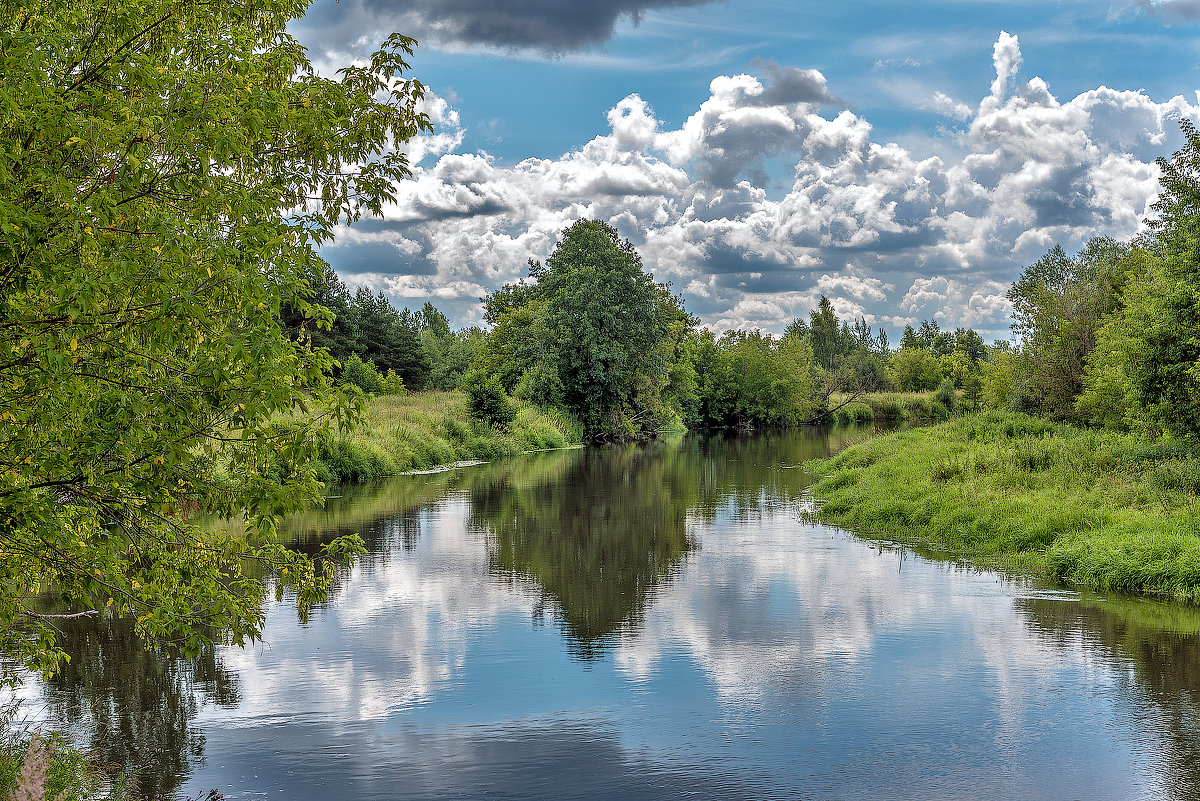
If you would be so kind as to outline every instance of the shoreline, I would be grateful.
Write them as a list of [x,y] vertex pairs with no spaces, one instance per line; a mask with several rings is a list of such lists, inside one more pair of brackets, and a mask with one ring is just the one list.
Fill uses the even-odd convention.
[[809,469],[824,476],[813,484],[814,518],[866,539],[887,541],[979,567],[1049,577],[1081,588],[1128,593],[1196,604],[1200,599],[1200,455],[1176,442],[1154,443],[1135,435],[1081,429],[1020,414],[990,411],[962,417],[934,426],[889,434],[852,446],[836,456],[809,463]]

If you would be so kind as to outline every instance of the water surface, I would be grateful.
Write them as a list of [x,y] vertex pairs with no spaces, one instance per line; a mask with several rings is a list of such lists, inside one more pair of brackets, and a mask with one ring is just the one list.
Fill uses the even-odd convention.
[[1193,608],[1087,594],[935,561],[806,521],[808,475],[800,464],[865,433],[805,431],[740,439],[690,437],[675,444],[552,452],[353,490],[288,525],[306,545],[352,530],[363,533],[370,554],[340,575],[332,597],[302,624],[287,603],[271,606],[262,644],[189,663],[146,652],[121,625],[73,627],[69,670],[44,689],[51,717],[72,725],[113,763],[133,765],[144,789],[180,798],[217,788],[229,799],[587,798],[1016,799],[1200,799],[1200,617]]

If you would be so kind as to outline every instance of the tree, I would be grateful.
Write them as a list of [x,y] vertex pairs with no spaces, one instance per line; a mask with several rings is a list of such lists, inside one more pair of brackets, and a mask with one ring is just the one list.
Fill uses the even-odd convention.
[[935,389],[941,380],[942,375],[938,360],[926,349],[902,348],[893,354],[888,364],[888,373],[895,387],[900,391],[917,392]]
[[987,358],[987,347],[982,337],[975,330],[958,327],[954,333],[955,345],[954,350],[963,352],[970,358],[972,362],[977,364]]
[[380,371],[394,371],[401,376],[406,386],[419,390],[427,384],[431,367],[418,330],[422,316],[406,309],[401,313],[389,302],[383,292],[373,293],[361,286],[356,293],[354,307],[358,330],[356,351],[361,358],[372,361]]
[[978,364],[970,359],[965,351],[955,350],[939,359],[939,364],[942,375],[951,381],[955,388],[963,388],[970,377],[978,374],[979,370]]
[[515,419],[517,412],[504,392],[503,386],[495,375],[487,375],[477,372],[470,372],[464,377],[463,386],[468,398],[468,412],[471,418],[493,426],[505,427]]
[[840,331],[838,319],[828,298],[822,294],[818,303],[818,308],[810,312],[810,340],[815,359],[820,366],[830,370],[834,368],[837,356],[841,353]]
[[695,380],[676,368],[686,350],[680,347],[696,321],[683,309],[682,302],[643,270],[640,257],[629,242],[621,240],[616,230],[603,221],[581,220],[568,227],[544,265],[530,260],[530,283],[511,284],[485,298],[485,319],[495,325],[479,361],[480,369],[497,374],[509,390],[536,403],[561,403],[580,419],[588,436],[626,435],[657,431],[669,418],[681,418],[680,391]]
[[[1115,428],[1136,428],[1156,432],[1166,431],[1182,437],[1200,438],[1200,273],[1194,260],[1200,256],[1200,208],[1196,208],[1194,220],[1176,218],[1176,225],[1193,228],[1191,232],[1167,229],[1156,232],[1157,242],[1150,243],[1158,252],[1136,248],[1127,260],[1131,276],[1122,294],[1123,306],[1110,315],[1096,334],[1096,347],[1088,355],[1082,391],[1075,402],[1076,409],[1092,422]],[[1182,199],[1165,191],[1159,201]]]
[[784,328],[783,337],[788,338],[805,339],[809,334],[809,325],[801,318],[795,318]]
[[777,340],[758,331],[748,332],[736,330],[725,333],[717,344],[723,379],[721,393],[723,404],[717,415],[717,423],[735,423],[741,428],[750,423],[764,425],[795,425],[805,422],[816,412],[821,400],[818,395],[814,360],[811,348],[807,342],[792,336]]
[[1008,297],[1013,303],[1013,329],[1022,339],[1021,353],[1023,393],[1034,406],[1053,416],[1073,416],[1075,400],[1082,390],[1085,361],[1096,345],[1096,335],[1106,316],[1118,307],[1121,289],[1127,279],[1129,247],[1108,238],[1093,238],[1077,256],[1068,256],[1059,245],[1024,270],[1020,278],[1009,290]]
[[933,350],[936,339],[940,331],[940,326],[936,321],[928,320],[923,320],[920,325],[917,335],[922,347],[927,350]]
[[354,298],[333,269],[324,263],[316,262],[311,266],[319,271],[307,277],[308,288],[306,297],[302,299],[303,304],[310,310],[315,306],[326,309],[332,317],[326,325],[316,325],[311,313],[307,313],[301,308],[301,298],[282,299],[280,316],[285,332],[290,338],[297,339],[307,337],[312,347],[326,349],[334,360],[343,364],[358,348],[358,317]]
[[[222,637],[240,644],[257,636],[263,620],[262,583],[245,569],[247,562],[278,570],[277,592],[296,590],[302,613],[329,581],[331,567],[273,543],[276,516],[320,494],[309,460],[334,427],[353,421],[362,407],[357,395],[338,392],[328,382],[331,357],[300,331],[291,339],[281,331],[281,305],[289,304],[314,327],[329,329],[330,312],[313,304],[312,277],[326,272],[314,249],[340,224],[380,210],[409,169],[398,145],[429,125],[416,108],[423,87],[400,78],[414,42],[393,35],[369,61],[326,79],[317,75],[286,26],[306,5],[292,0],[199,5],[159,0],[54,5],[16,0],[0,5],[0,395],[0,646],[37,669],[55,665],[54,629],[30,605],[45,591],[69,611],[131,617],[138,634],[196,653]],[[245,516],[248,537],[207,533],[188,521],[197,512]],[[323,555],[338,558],[357,546],[345,538],[327,546]]]

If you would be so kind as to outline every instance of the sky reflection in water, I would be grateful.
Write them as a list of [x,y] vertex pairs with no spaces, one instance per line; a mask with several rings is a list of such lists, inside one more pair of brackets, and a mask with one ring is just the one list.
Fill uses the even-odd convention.
[[[933,562],[801,521],[807,475],[795,465],[829,448],[828,434],[807,431],[747,440],[689,439],[682,444],[546,454],[434,476],[409,477],[372,492],[354,494],[291,524],[305,538],[329,536],[331,527],[362,531],[372,553],[342,577],[334,597],[302,626],[286,604],[271,607],[262,647],[220,650],[218,665],[192,667],[193,682],[181,688],[189,737],[176,737],[191,756],[170,761],[164,784],[195,796],[215,787],[232,799],[554,798],[1117,799],[1200,798],[1200,735],[1195,705],[1200,686],[1200,616],[1182,607],[1086,596]],[[60,699],[89,695],[80,678],[58,684],[61,717],[80,716]],[[224,694],[200,692],[216,675]]]

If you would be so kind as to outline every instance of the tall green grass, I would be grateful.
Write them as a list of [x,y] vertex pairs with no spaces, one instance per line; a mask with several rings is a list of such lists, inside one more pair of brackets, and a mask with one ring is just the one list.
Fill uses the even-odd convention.
[[871,440],[815,465],[828,476],[814,485],[820,519],[872,538],[886,538],[986,565],[1033,571],[1089,587],[1200,602],[1200,453],[1178,443],[1152,443],[1134,435],[1080,429],[1014,413],[987,412]]
[[317,466],[318,477],[327,482],[363,482],[414,470],[429,469],[454,462],[514,455],[527,451],[565,447],[581,442],[582,434],[577,422],[564,412],[525,405],[519,408],[515,420],[504,429],[469,419],[465,394],[460,392],[424,392],[405,395],[376,396],[370,402],[364,423],[351,434],[335,438],[322,452]]
[[[918,393],[877,393],[865,394],[830,415],[830,421],[839,424],[862,423],[876,421],[896,422],[905,421],[944,421],[962,408],[956,401],[954,408],[937,399],[933,392]],[[836,406],[846,399],[847,395],[835,393],[829,400],[830,406]]]

